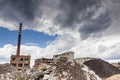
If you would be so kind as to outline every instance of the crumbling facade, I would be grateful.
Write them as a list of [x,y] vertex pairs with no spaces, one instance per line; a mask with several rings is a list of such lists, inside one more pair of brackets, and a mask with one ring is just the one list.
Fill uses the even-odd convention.
[[55,55],[53,56],[53,60],[55,64],[57,61],[58,60],[61,58],[67,58],[69,60],[73,60],[74,58],[74,52],[72,51],[68,52],[66,52],[61,54]]
[[41,66],[41,64],[52,64],[53,60],[54,59],[42,58],[40,59],[36,59],[35,62],[34,67],[37,68]]
[[21,39],[22,27],[22,23],[20,23],[18,35],[18,39],[17,50],[16,55],[11,55],[10,60],[10,64],[16,68],[16,70],[25,70],[30,69],[30,56],[28,55],[20,55],[20,51]]
[[25,70],[30,69],[30,56],[26,56],[22,55],[20,56],[12,55],[11,58],[10,64],[15,67],[16,67],[17,70]]

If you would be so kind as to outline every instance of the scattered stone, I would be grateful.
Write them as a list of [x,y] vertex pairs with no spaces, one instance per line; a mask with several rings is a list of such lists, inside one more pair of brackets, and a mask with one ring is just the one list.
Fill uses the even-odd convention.
[[4,64],[0,64],[0,74],[4,74],[11,73],[16,70],[15,69],[14,67],[13,67],[8,63]]
[[83,65],[81,64],[76,63],[74,60],[68,60],[67,58],[63,57],[59,59],[58,58],[57,62],[51,65],[43,64],[39,67],[37,69],[33,68],[31,70],[27,71],[16,71],[14,67],[13,67],[9,64],[0,64],[0,80],[103,80],[103,78],[106,78],[111,76],[112,75],[120,73],[119,69],[104,61],[99,59],[86,61]]

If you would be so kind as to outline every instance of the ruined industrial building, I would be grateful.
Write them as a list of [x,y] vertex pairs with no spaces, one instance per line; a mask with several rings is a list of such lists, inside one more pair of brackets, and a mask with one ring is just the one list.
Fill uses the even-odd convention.
[[73,60],[74,58],[74,52],[72,51],[68,51],[70,52],[65,52],[61,54],[53,55],[53,62],[55,63],[61,58],[67,58],[69,60]]
[[[0,79],[3,80],[109,80],[109,77],[114,76],[112,75],[120,74],[120,70],[119,69],[104,61],[100,59],[86,59],[86,57],[83,64],[79,64],[74,60],[76,59],[69,59],[69,61],[67,57],[62,57],[58,59],[56,63],[51,65],[47,63],[53,60],[49,59],[51,60],[44,58],[38,59],[39,64],[38,69],[32,68],[29,70],[29,73],[23,72],[25,71],[21,72],[17,71],[16,73],[15,68],[16,67],[10,66],[12,65],[6,64],[0,65]],[[65,55],[63,54],[65,53],[61,54],[61,55]],[[119,80],[118,78],[117,80]],[[83,61],[83,58],[82,59]]]
[[43,64],[48,64],[49,65],[53,63],[53,59],[43,58],[39,59],[35,59],[34,67],[37,69]]
[[52,58],[38,58],[34,60],[34,65],[31,69],[30,67],[30,63],[31,57],[30,55],[21,55],[20,50],[21,42],[22,28],[22,24],[21,22],[19,28],[18,37],[17,50],[15,55],[11,55],[10,59],[10,63],[1,65],[0,63],[0,80],[107,80],[107,78],[110,79],[108,78],[114,75],[119,74],[120,74],[120,70],[116,67],[98,58],[84,57],[75,58],[75,53],[72,51],[65,52],[63,53],[59,53],[55,55],[54,54]]
[[10,60],[10,64],[16,68],[16,70],[26,70],[30,69],[30,55],[20,55],[20,50],[21,42],[22,28],[22,23],[20,23],[18,35],[18,39],[17,50],[16,55],[11,55]]

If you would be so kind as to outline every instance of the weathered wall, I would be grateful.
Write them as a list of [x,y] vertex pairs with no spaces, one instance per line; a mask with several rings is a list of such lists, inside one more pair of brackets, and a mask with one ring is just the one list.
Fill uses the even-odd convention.
[[64,57],[68,59],[69,60],[75,59],[74,58],[74,52],[72,51],[68,52],[66,52],[61,54],[55,55],[53,57],[53,61],[55,62],[62,57],[63,58]]

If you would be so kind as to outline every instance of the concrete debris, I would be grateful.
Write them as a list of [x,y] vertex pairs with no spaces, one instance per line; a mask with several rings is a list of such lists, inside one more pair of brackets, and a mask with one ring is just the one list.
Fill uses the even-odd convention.
[[15,71],[15,68],[13,67],[8,63],[4,64],[0,64],[0,74],[4,74],[11,73],[13,71]]
[[[43,64],[42,63],[40,67],[36,69],[37,68],[33,68],[28,71],[24,72],[26,71],[17,71],[13,68],[15,67],[13,67],[8,64],[1,64],[0,67],[0,80],[103,80],[101,76],[92,68],[86,63],[82,65],[81,65],[77,63],[73,60],[68,60],[68,59],[64,57],[65,58],[59,58],[61,59],[57,60],[57,62],[51,65]],[[96,65],[95,63],[91,63],[92,66],[96,66]],[[102,68],[97,66],[98,68],[95,69]],[[105,72],[101,70],[101,74],[103,72]],[[104,67],[106,66],[100,65]],[[110,69],[112,69],[111,67]]]
[[91,70],[85,65],[84,64],[82,70],[83,70],[85,75],[87,78],[87,80],[102,80],[95,72]]
[[[80,65],[73,61],[71,62],[66,59],[66,58],[62,58],[56,63],[56,67],[55,72],[57,75],[58,76],[60,77],[58,78],[63,78],[67,80],[77,80],[81,79],[82,80],[86,80],[86,76],[84,74],[82,70],[82,67]],[[64,72],[63,73],[63,71],[64,71]],[[66,76],[66,74],[67,74],[67,75]]]

